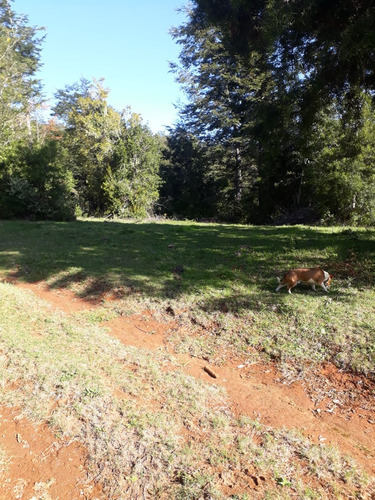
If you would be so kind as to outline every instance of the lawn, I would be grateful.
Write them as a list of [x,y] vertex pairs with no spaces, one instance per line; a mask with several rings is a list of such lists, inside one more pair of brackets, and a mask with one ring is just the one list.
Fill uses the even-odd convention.
[[[45,281],[52,288],[67,288],[88,299],[114,294],[116,300],[103,301],[95,313],[69,314],[51,310],[46,303],[10,283],[0,283],[0,402],[18,408],[32,420],[48,422],[59,439],[76,438],[88,451],[90,476],[102,484],[107,498],[238,498],[346,498],[370,495],[371,481],[355,463],[332,448],[313,443],[298,432],[269,428],[253,417],[233,415],[225,391],[214,385],[205,384],[184,373],[174,355],[183,352],[207,359],[213,364],[224,364],[233,354],[245,360],[273,360],[287,373],[303,373],[303,367],[330,361],[340,368],[375,378],[375,310],[374,273],[375,231],[368,229],[297,227],[257,227],[165,221],[153,222],[105,222],[98,220],[82,220],[72,223],[1,221],[0,226],[0,272],[3,280],[15,279],[27,282]],[[103,317],[126,316],[148,310],[160,321],[173,324],[166,337],[172,349],[151,351],[122,345],[101,324]],[[320,265],[335,275],[329,295],[300,285],[292,294],[275,293],[276,277],[290,267]],[[0,453],[0,475],[8,457]],[[248,494],[249,482],[260,484]]]
[[[193,332],[189,337],[171,339],[178,349],[219,362],[228,349],[251,356],[260,354],[295,363],[310,361],[331,361],[339,367],[375,377],[375,291],[375,229],[328,228],[296,226],[292,227],[262,227],[165,221],[157,222],[105,222],[98,220],[81,220],[73,223],[38,222],[0,222],[0,274],[4,277],[11,275],[28,282],[44,280],[53,288],[67,287],[88,298],[115,290],[122,303],[116,303],[116,314],[128,314],[148,309],[166,317],[171,315]],[[335,276],[329,295],[300,285],[290,297],[284,290],[276,294],[276,277],[291,267],[310,267],[321,266]]]

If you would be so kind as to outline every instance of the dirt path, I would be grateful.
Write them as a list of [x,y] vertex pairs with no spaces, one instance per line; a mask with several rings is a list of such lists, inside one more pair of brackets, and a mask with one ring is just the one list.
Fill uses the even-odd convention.
[[[226,388],[234,413],[258,419],[261,423],[277,428],[298,429],[313,441],[337,446],[341,452],[346,453],[357,460],[368,473],[375,474],[375,414],[365,405],[367,393],[371,394],[373,387],[368,388],[368,381],[351,375],[341,373],[332,365],[323,366],[320,376],[330,381],[330,386],[351,394],[356,390],[357,398],[351,397],[350,403],[336,399],[334,390],[316,406],[299,381],[287,386],[279,381],[280,377],[274,365],[261,363],[248,366],[238,358],[220,367],[207,366],[207,362],[187,355],[174,355],[180,363],[180,369],[198,379]],[[124,344],[146,349],[170,349],[165,341],[165,335],[168,325],[157,323],[151,317],[143,316],[119,317],[105,323],[109,332]],[[51,304],[54,308],[70,313],[97,307],[97,303],[78,298],[68,290],[50,290],[44,283],[36,284],[20,284],[16,285],[28,289]],[[71,445],[50,455],[47,465],[51,468],[47,476],[57,479],[51,462],[64,463],[61,471],[72,484],[79,484],[84,460],[79,449]],[[6,420],[14,427],[12,419],[2,419],[1,441],[10,455],[23,459],[19,453],[20,445],[15,437],[17,431],[15,427],[8,428]],[[9,479],[11,485],[21,478],[29,485],[48,481],[45,473],[42,478],[40,468],[33,467],[33,462],[28,469],[28,475],[12,466]],[[48,430],[44,428],[41,435],[44,448],[51,447],[51,435],[47,440]],[[86,496],[82,497],[78,487],[76,497],[69,496],[69,498],[94,498],[94,492],[85,492]],[[31,438],[25,440],[31,445]],[[59,499],[66,498],[60,494]],[[49,491],[53,491],[53,483]],[[169,368],[176,369],[175,365]]]
[[0,410],[0,442],[8,457],[13,457],[7,466],[6,478],[0,486],[0,498],[4,500],[15,499],[45,499],[49,498],[58,499],[92,499],[100,496],[100,487],[86,484],[87,475],[85,469],[86,452],[78,443],[62,441],[56,437],[46,425],[36,425],[24,418],[19,418],[17,409],[2,408]]
[[[288,386],[277,381],[280,377],[274,365],[261,363],[248,366],[240,358],[220,367],[208,366],[206,361],[185,355],[174,355],[179,361],[183,371],[207,383],[215,384],[225,388],[232,404],[232,410],[239,415],[246,415],[252,418],[257,418],[263,424],[277,428],[299,429],[314,442],[322,442],[336,446],[343,452],[353,457],[371,474],[375,474],[375,415],[369,411],[360,407],[360,402],[354,402],[348,407],[329,397],[322,400],[319,405],[315,405],[299,381]],[[125,344],[140,348],[154,349],[166,347],[164,333],[167,329],[167,325],[161,325],[150,319],[146,320],[138,316],[124,318],[120,317],[105,323],[111,334]],[[340,374],[333,365],[326,365],[322,372],[329,372],[334,385],[342,384],[347,387],[353,382],[353,376]],[[207,373],[206,368],[213,373]]]

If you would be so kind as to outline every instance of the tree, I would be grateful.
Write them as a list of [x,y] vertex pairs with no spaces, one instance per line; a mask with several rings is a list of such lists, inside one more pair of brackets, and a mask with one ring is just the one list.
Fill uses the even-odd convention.
[[338,220],[342,222],[369,225],[375,224],[375,119],[374,106],[369,97],[364,99],[364,105],[361,114],[361,126],[358,128],[358,118],[349,116],[345,113],[341,116],[331,113],[321,112],[319,121],[314,128],[314,142],[321,146],[316,148],[316,153],[309,165],[306,174],[308,183],[321,215],[324,220]]
[[[343,130],[346,142],[339,140],[341,151],[336,151],[344,176],[330,176],[332,200],[340,198],[332,193],[342,193],[344,199],[356,192],[355,199],[359,199],[358,188],[362,183],[363,175],[370,177],[371,166],[358,160],[361,148],[352,147],[359,138],[366,143],[362,110],[365,94],[362,89],[373,89],[374,73],[373,31],[374,7],[367,0],[324,3],[320,0],[303,1],[299,0],[196,0],[188,12],[188,22],[173,32],[174,36],[182,46],[178,79],[185,89],[190,102],[180,112],[192,133],[205,142],[208,151],[206,169],[215,179],[221,198],[217,205],[218,212],[237,221],[266,222],[285,212],[303,208],[316,209],[321,213],[334,203],[317,204],[323,200],[323,185],[310,174],[315,171],[324,179],[322,147],[333,149],[320,133],[326,126]],[[340,208],[332,211],[341,221],[345,218]],[[358,62],[354,46],[363,58]]]
[[6,149],[13,141],[25,138],[30,134],[30,125],[34,105],[41,99],[40,81],[34,76],[40,64],[40,51],[43,38],[38,38],[39,29],[27,25],[27,17],[18,15],[11,9],[9,0],[0,0],[0,7],[0,141],[0,155],[6,155]]
[[43,38],[38,36],[40,29],[28,26],[27,17],[18,15],[11,9],[9,0],[0,0],[0,213],[1,217],[31,217],[66,220],[74,217],[74,203],[71,196],[73,185],[72,176],[64,167],[59,142],[45,135],[43,142],[36,131],[40,131],[40,124],[35,121],[35,112],[42,100],[40,83],[35,75],[40,63],[40,51]]
[[0,212],[3,217],[29,217],[38,219],[71,220],[75,218],[74,182],[72,174],[67,170],[64,152],[58,140],[49,139],[43,144],[36,143],[31,144],[13,143],[13,148],[8,150],[7,158],[1,164]]
[[300,90],[302,94],[304,112],[311,118],[320,109],[330,102],[333,96],[341,100],[345,95],[352,98],[346,102],[353,102],[353,98],[360,96],[362,90],[375,90],[375,54],[373,49],[375,42],[375,6],[372,0],[334,0],[329,2],[320,0],[289,0],[195,0],[195,17],[202,25],[219,27],[224,36],[225,44],[232,52],[243,57],[245,62],[254,50],[258,51],[274,70],[286,75],[296,67],[300,75]]
[[158,190],[160,183],[159,172],[161,157],[161,140],[156,136],[143,124],[139,115],[131,113],[129,109],[123,115],[121,126],[121,134],[116,146],[110,166],[107,170],[103,184],[103,193],[106,200],[106,208],[108,212],[123,216],[143,217],[153,212],[154,205],[158,198]]
[[177,126],[169,131],[165,148],[163,154],[164,161],[162,162],[160,172],[161,182],[159,203],[161,213],[180,218],[202,218],[213,217],[217,214],[218,192],[217,185],[207,168],[206,148],[204,143],[200,141],[180,122]]
[[266,91],[268,85],[267,80],[273,77],[257,65],[257,54],[253,53],[254,67],[252,73],[242,63],[240,58],[230,53],[222,42],[222,33],[217,29],[198,24],[192,11],[188,11],[188,22],[173,31],[173,36],[182,47],[180,58],[180,66],[174,65],[178,80],[188,96],[189,102],[181,111],[181,115],[190,132],[206,144],[206,166],[221,188],[220,213],[228,220],[247,220],[250,210],[248,202],[249,194],[254,187],[257,176],[257,167],[255,163],[257,152],[257,142],[254,138],[253,130],[257,111],[256,107],[261,90]]
[[102,187],[106,171],[110,165],[116,143],[119,139],[121,134],[121,115],[107,104],[108,90],[104,88],[101,81],[95,81],[90,84],[85,80],[81,80],[81,84],[75,84],[57,92],[56,96],[57,102],[53,110],[56,116],[65,121],[65,131],[62,143],[68,152],[69,169],[73,172],[80,201],[83,211],[92,215],[98,215],[103,213],[105,209]]
[[139,116],[127,109],[120,113],[107,104],[108,90],[103,87],[103,80],[90,82],[81,79],[81,82],[67,87],[56,94],[57,102],[53,112],[65,123],[63,143],[68,153],[69,168],[73,173],[82,211],[89,215],[113,214],[127,216],[142,216],[150,211],[157,196],[157,190],[159,181],[158,172],[160,160],[160,146],[158,140],[142,122]]

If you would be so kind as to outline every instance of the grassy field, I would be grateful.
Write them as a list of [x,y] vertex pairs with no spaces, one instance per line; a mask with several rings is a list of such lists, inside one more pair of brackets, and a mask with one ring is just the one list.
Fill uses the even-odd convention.
[[[161,321],[172,320],[180,326],[170,330],[168,339],[175,352],[185,352],[223,364],[233,354],[250,359],[274,359],[289,373],[302,373],[305,366],[330,360],[339,367],[375,378],[375,229],[287,227],[257,227],[168,222],[108,222],[91,220],[69,223],[0,221],[0,273],[3,280],[11,276],[26,282],[44,280],[53,288],[67,287],[88,299],[112,292],[118,300],[105,302],[95,313],[68,315],[52,311],[44,302],[8,283],[0,283],[0,403],[19,407],[30,419],[49,422],[58,437],[74,436],[88,448],[92,475],[103,484],[108,498],[174,498],[179,499],[228,498],[225,485],[236,484],[239,492],[229,498],[348,498],[350,494],[364,499],[370,490],[370,480],[350,460],[329,447],[316,446],[297,433],[265,427],[256,420],[237,418],[229,411],[226,394],[218,388],[204,384],[183,373],[173,355],[159,350],[154,352],[124,346],[99,325],[100,319],[150,310]],[[321,266],[335,275],[329,295],[300,286],[291,294],[275,292],[277,276],[290,267]],[[250,497],[245,492],[250,476],[265,484]],[[0,449],[0,465],[6,462]]]
[[[161,316],[176,318],[192,332],[190,336],[170,337],[177,349],[218,362],[230,350],[250,356],[264,355],[298,364],[308,361],[331,361],[340,367],[375,377],[375,353],[375,230],[307,227],[259,227],[171,222],[150,223],[104,222],[88,220],[70,223],[36,222],[0,222],[0,273],[4,278],[10,273],[25,281],[46,280],[51,287],[67,287],[86,297],[94,297],[113,290],[121,300],[116,306],[115,314],[129,314],[149,308]],[[290,297],[284,290],[276,294],[276,277],[291,267],[308,267],[321,266],[335,275],[329,295],[299,285]]]

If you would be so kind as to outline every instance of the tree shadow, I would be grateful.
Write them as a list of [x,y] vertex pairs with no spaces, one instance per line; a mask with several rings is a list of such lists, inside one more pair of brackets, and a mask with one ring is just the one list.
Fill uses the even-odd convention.
[[200,308],[207,312],[220,312],[225,313],[240,314],[246,311],[250,311],[257,312],[266,310],[271,312],[278,313],[283,311],[291,305],[296,297],[308,297],[314,301],[324,304],[329,301],[336,300],[342,302],[351,302],[352,298],[349,292],[345,290],[334,290],[329,293],[317,291],[315,292],[305,286],[297,287],[293,291],[291,295],[284,291],[276,292],[274,287],[264,285],[259,287],[259,291],[262,290],[262,293],[249,295],[243,294],[234,294],[229,297],[217,297],[208,299],[200,303]]
[[[281,295],[271,293],[276,286],[276,278],[291,267],[310,267],[321,266],[334,273],[338,280],[346,280],[350,273],[355,286],[371,286],[374,282],[375,230],[361,231],[333,231],[301,226],[283,227],[262,227],[163,222],[108,222],[88,220],[66,223],[60,222],[0,221],[0,268],[26,282],[48,281],[50,288],[68,288],[78,283],[85,284],[80,296],[90,299],[104,293],[114,292],[123,297],[135,295],[156,299],[177,299],[182,296],[202,296],[201,306],[222,311],[229,299],[241,309],[256,307],[260,296],[263,301],[280,300]],[[204,296],[212,290],[226,290],[226,300],[218,298],[209,299]],[[248,297],[237,288],[255,286],[256,293]],[[292,293],[310,293],[302,289]]]

